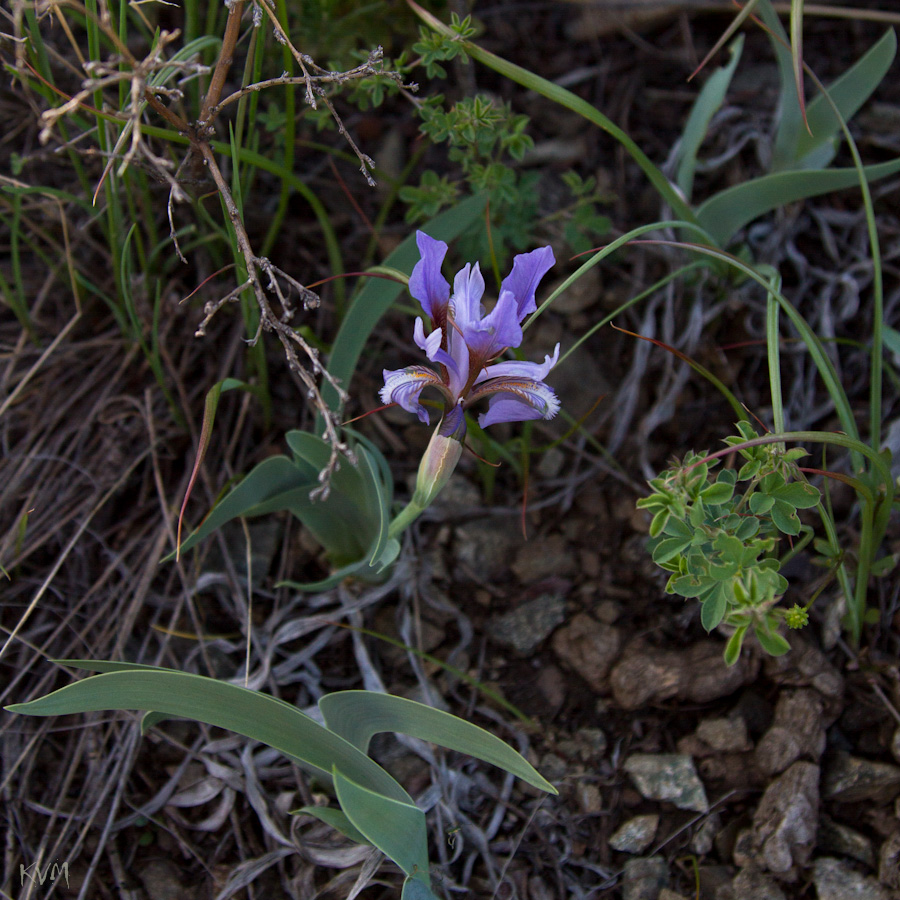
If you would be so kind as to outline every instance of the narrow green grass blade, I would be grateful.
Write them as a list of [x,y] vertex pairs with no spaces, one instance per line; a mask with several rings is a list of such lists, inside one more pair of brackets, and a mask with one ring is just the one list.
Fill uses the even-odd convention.
[[778,171],[790,167],[800,134],[805,128],[794,80],[793,60],[789,39],[778,16],[769,0],[760,0],[758,7],[760,16],[766,28],[769,41],[776,59],[779,73],[778,123],[772,153],[772,171]]
[[808,122],[806,110],[803,71],[803,0],[791,0],[790,19],[791,53],[795,89],[803,120],[808,129]]
[[319,707],[329,728],[366,753],[372,735],[382,732],[404,733],[483,760],[510,772],[533,786],[556,795],[556,789],[533,768],[522,756],[493,734],[467,721],[442,711],[405,698],[365,691],[341,691],[321,697]]
[[[832,363],[825,351],[821,341],[805,320],[781,292],[774,290],[773,285],[768,281],[754,268],[731,254],[717,248],[679,242],[659,241],[658,243],[676,246],[721,260],[735,269],[742,272],[762,286],[769,294],[775,298],[799,333],[806,346],[835,405],[835,409],[842,427],[853,444],[847,448],[853,450],[859,443],[858,431],[852,409]],[[859,462],[858,454],[855,461]]]
[[[468,41],[460,41],[462,48],[467,55],[513,81],[545,97],[574,112],[608,133],[620,143],[641,169],[664,201],[669,204],[676,216],[690,222],[696,221],[693,212],[658,167],[654,165],[630,136],[594,107],[573,93]],[[447,37],[459,39],[449,27],[411,0],[407,0],[408,5],[430,28]]]
[[31,702],[9,706],[6,710],[20,714],[38,716],[62,715],[101,710],[146,710],[184,717],[229,730],[261,742],[303,762],[328,778],[335,764],[361,785],[402,803],[412,803],[411,798],[391,776],[359,750],[291,705],[271,696],[203,676],[162,669],[144,668],[136,670],[131,668],[97,675],[78,681]]
[[[755,219],[788,203],[859,185],[859,174],[855,168],[842,168],[811,171],[783,171],[760,177],[723,190],[702,204],[697,210],[697,217],[701,225],[712,234],[719,246],[726,246],[740,229]],[[864,167],[866,178],[870,183],[900,172],[900,158]]]
[[[403,290],[403,285],[382,279],[370,279],[353,300],[336,337],[327,368],[346,390],[349,386],[363,347],[380,319]],[[480,194],[465,200],[423,225],[421,229],[436,239],[452,241],[469,228],[484,211],[487,196]],[[410,234],[384,261],[384,265],[409,273],[419,258],[414,234]],[[329,383],[322,386],[322,396],[330,409],[337,409],[340,399]],[[319,417],[315,431],[319,433],[323,428]]]
[[779,306],[774,294],[780,292],[781,286],[781,275],[775,274],[772,279],[773,290],[767,298],[766,333],[767,355],[774,431],[783,432],[785,427],[780,361]]
[[718,69],[708,78],[692,108],[682,134],[679,156],[680,161],[677,168],[676,181],[689,202],[691,198],[698,150],[706,135],[710,121],[722,104],[741,56],[744,40],[741,34],[732,44],[730,48],[731,58],[727,65]]
[[351,824],[375,846],[396,863],[407,874],[428,884],[429,866],[427,848],[427,831],[424,813],[411,801],[407,802],[398,801],[367,789],[346,776],[335,766],[332,770],[333,781],[339,802]]

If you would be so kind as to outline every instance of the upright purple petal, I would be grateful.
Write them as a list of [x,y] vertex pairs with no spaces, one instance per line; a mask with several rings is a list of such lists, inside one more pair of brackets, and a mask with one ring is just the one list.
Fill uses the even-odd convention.
[[407,411],[416,414],[425,425],[430,423],[429,413],[419,401],[420,394],[425,387],[431,386],[436,387],[446,394],[446,389],[441,381],[432,370],[422,366],[412,366],[398,370],[383,370],[384,386],[380,391],[381,400],[386,404],[395,403]]
[[476,385],[497,377],[505,377],[509,376],[532,381],[543,381],[558,361],[560,346],[557,342],[553,355],[546,355],[543,363],[510,360],[494,364],[483,369],[475,380]]
[[517,310],[517,302],[515,296],[509,291],[501,291],[500,297],[491,312],[478,322],[468,326],[462,325],[462,331],[471,351],[480,359],[483,364],[509,347],[517,347],[521,343],[523,335]]
[[482,316],[481,301],[484,291],[485,283],[480,271],[480,265],[476,262],[473,266],[467,263],[456,275],[454,281],[454,290],[451,302],[451,306],[455,320],[464,331],[469,326],[480,321]]
[[416,239],[421,258],[414,268],[409,281],[409,290],[412,296],[419,301],[425,313],[434,321],[442,320],[449,300],[449,284],[441,273],[441,266],[449,246],[445,242],[437,240],[418,230]]
[[455,403],[458,399],[469,377],[470,360],[469,347],[457,324],[451,320],[448,324],[448,352],[440,351],[436,355],[435,359],[446,366],[448,375],[448,386]]
[[511,291],[517,300],[518,320],[521,322],[527,314],[536,310],[535,293],[540,280],[556,262],[551,247],[547,246],[515,257],[512,271],[501,283],[501,293],[505,290]]
[[427,357],[431,360],[435,360],[435,355],[440,348],[442,341],[442,329],[438,327],[433,329],[431,333],[426,337],[424,333],[424,324],[422,318],[417,318],[414,327],[414,341],[419,348],[425,351]]

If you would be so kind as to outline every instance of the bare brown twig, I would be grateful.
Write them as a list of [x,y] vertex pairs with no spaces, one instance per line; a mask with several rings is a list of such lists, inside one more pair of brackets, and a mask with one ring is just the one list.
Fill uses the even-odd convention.
[[[117,161],[120,177],[138,156],[169,186],[167,211],[172,241],[179,258],[186,262],[176,236],[174,203],[186,199],[183,187],[185,169],[202,161],[203,178],[211,177],[221,197],[247,271],[246,280],[219,299],[207,303],[195,335],[203,336],[211,319],[225,306],[251,290],[260,313],[260,327],[251,344],[265,331],[276,332],[291,369],[300,379],[307,397],[325,421],[325,438],[333,448],[330,460],[320,476],[321,486],[313,493],[326,497],[331,473],[338,467],[341,454],[352,459],[351,451],[338,435],[339,410],[329,410],[317,385],[322,378],[334,387],[342,406],[347,396],[320,362],[318,353],[290,324],[296,311],[296,297],[305,310],[319,305],[319,297],[284,270],[254,252],[239,209],[217,163],[211,144],[219,115],[227,107],[253,93],[274,86],[303,86],[306,102],[315,109],[320,102],[327,107],[340,132],[359,160],[361,172],[371,186],[374,161],[355,144],[334,106],[326,89],[383,73],[405,88],[398,73],[383,72],[381,47],[371,52],[365,62],[344,72],[323,69],[294,46],[274,10],[265,2],[253,3],[254,27],[258,26],[265,12],[279,42],[289,49],[303,75],[295,77],[284,75],[244,86],[222,98],[233,65],[247,0],[231,0],[222,45],[196,120],[190,121],[166,102],[181,100],[181,90],[152,82],[161,70],[195,75],[209,70],[195,62],[166,58],[167,48],[180,36],[177,31],[161,33],[151,52],[142,60],[136,59],[113,29],[104,3],[99,4],[98,13],[90,13],[74,0],[51,0],[51,6],[59,11],[65,6],[79,9],[108,34],[116,55],[105,61],[82,61],[86,76],[80,91],[43,115],[42,141],[47,141],[62,118],[79,108],[88,108],[99,92],[125,82],[129,84],[129,100],[119,135],[97,187],[97,193]],[[159,156],[148,146],[141,126],[148,108],[191,142],[189,152],[174,172],[171,160]],[[277,300],[278,312],[273,309],[273,299]],[[94,108],[94,115],[107,115]]]

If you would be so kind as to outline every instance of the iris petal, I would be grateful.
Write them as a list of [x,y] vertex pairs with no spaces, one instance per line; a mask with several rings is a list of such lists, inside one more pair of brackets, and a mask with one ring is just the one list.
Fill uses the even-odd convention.
[[454,317],[459,325],[464,329],[470,325],[478,322],[481,318],[481,299],[484,293],[485,283],[480,271],[480,266],[477,262],[473,265],[468,264],[456,274],[454,281],[454,291],[451,303]]
[[510,291],[502,291],[498,301],[490,313],[474,325],[462,328],[464,336],[470,348],[485,362],[508,347],[518,347],[522,340],[522,331],[517,314],[517,305],[515,296]]
[[419,348],[425,351],[427,357],[431,360],[435,360],[435,354],[439,351],[442,341],[442,328],[436,328],[426,337],[424,333],[424,324],[422,318],[417,318],[414,328],[414,341]]
[[560,346],[557,342],[553,355],[546,355],[543,363],[510,360],[494,364],[485,368],[474,381],[476,385],[486,381],[492,378],[510,376],[518,378],[536,381],[542,381],[556,364],[559,357]]
[[557,414],[560,404],[553,390],[543,382],[509,376],[491,379],[481,384],[470,393],[466,405],[485,396],[492,395],[488,411],[479,416],[479,426],[484,427],[493,424],[542,418],[549,419]]
[[414,268],[409,281],[409,290],[412,296],[419,301],[425,313],[433,320],[442,319],[449,301],[449,284],[441,273],[441,266],[449,246],[445,242],[437,240],[418,230],[416,239],[421,258]]
[[395,403],[405,410],[415,414],[425,424],[429,424],[430,420],[428,412],[419,401],[421,391],[428,386],[434,386],[446,394],[446,388],[433,370],[420,366],[413,366],[397,370],[382,370],[385,383],[380,392],[381,401],[386,404]]
[[501,282],[501,292],[508,289],[515,296],[517,303],[518,320],[521,322],[524,317],[536,309],[535,293],[540,280],[556,262],[551,247],[547,246],[515,257],[512,272]]

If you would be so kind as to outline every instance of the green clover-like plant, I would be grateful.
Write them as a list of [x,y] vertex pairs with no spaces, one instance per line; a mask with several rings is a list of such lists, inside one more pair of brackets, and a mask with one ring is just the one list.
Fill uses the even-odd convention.
[[[670,575],[665,591],[701,602],[701,623],[708,632],[722,624],[733,631],[724,655],[729,665],[737,661],[745,635],[752,628],[764,651],[777,656],[790,649],[778,629],[788,619],[788,612],[777,605],[789,584],[779,570],[785,558],[778,555],[785,539],[804,535],[789,552],[796,553],[812,536],[812,529],[802,524],[797,511],[818,505],[820,498],[819,490],[805,481],[795,462],[807,452],[799,448],[787,450],[780,444],[745,446],[757,436],[747,421],[738,422],[739,434],[726,439],[746,460],[738,472],[727,468],[712,478],[710,469],[719,463],[705,454],[692,454],[648,483],[654,492],[638,501],[638,507],[652,511],[649,546],[654,561]],[[800,627],[802,617],[792,612],[789,627]]]

